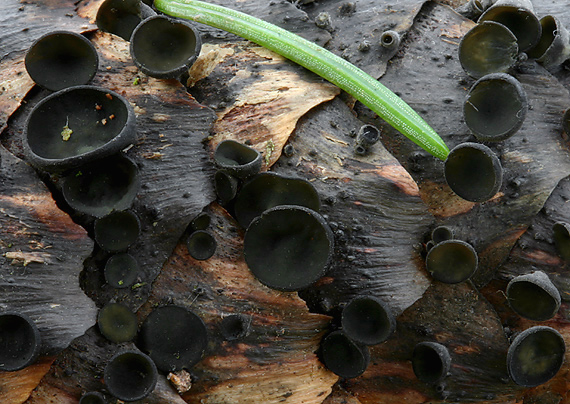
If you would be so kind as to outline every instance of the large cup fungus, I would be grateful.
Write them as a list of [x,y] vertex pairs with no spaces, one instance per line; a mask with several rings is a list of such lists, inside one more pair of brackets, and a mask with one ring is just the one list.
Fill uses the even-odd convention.
[[152,359],[141,352],[132,350],[128,351],[120,352],[113,356],[104,369],[104,378],[105,384],[109,392],[115,397],[124,401],[134,401],[139,400],[149,395],[155,388],[158,378],[158,371]]
[[367,369],[370,359],[368,347],[357,344],[341,331],[334,331],[322,339],[320,347],[320,355],[323,362],[328,369],[338,375],[344,378],[352,378],[360,376]]
[[320,201],[319,196],[315,188],[306,180],[299,178],[286,177],[275,173],[267,172],[258,174],[243,186],[236,199],[234,208],[236,218],[243,227],[247,228],[253,219],[257,217],[267,210],[276,206],[283,205],[292,205],[303,206],[318,212],[320,208]]
[[387,305],[379,299],[373,296],[357,296],[348,303],[343,309],[341,318],[342,328],[344,332],[348,337],[357,342],[366,345],[373,345],[378,344],[386,340],[394,331],[396,327],[396,321]]
[[302,206],[283,205],[269,209],[252,221],[246,232],[244,242],[244,253],[246,262],[252,272],[260,282],[272,288],[285,291],[295,291],[308,287],[318,279],[325,274],[333,251],[334,242],[333,233],[322,216],[310,209]]
[[82,35],[67,31],[54,31],[43,36],[34,42],[27,52],[25,58],[25,67],[34,82],[47,90],[56,91],[69,87],[87,84],[95,75],[98,69],[98,54],[92,43]]
[[560,369],[564,360],[565,350],[565,344],[564,339],[558,331],[550,327],[542,326],[535,326],[524,331],[515,337],[510,346],[507,355],[507,364],[509,373],[512,379],[516,384],[527,387],[534,387],[546,382],[556,375]]
[[139,336],[139,342],[143,351],[147,352],[159,369],[165,372],[171,372],[190,368],[201,359],[207,346],[207,330],[201,318],[183,307],[171,305],[167,305],[155,309],[150,313],[142,324]]
[[490,199],[497,193],[501,186],[502,182],[502,168],[498,158],[488,147],[481,144],[473,143],[463,143],[453,148],[445,162],[445,168],[444,170],[446,182],[457,195],[466,200],[474,202],[483,202]]
[[444,346],[435,342],[419,342],[414,348],[412,356],[412,365],[414,373],[418,379],[426,383],[433,384],[440,382],[446,377],[450,369],[451,359],[448,349]]
[[119,303],[109,303],[99,310],[98,317],[98,326],[101,333],[104,337],[113,342],[118,343],[130,341],[136,336],[138,329],[137,319],[135,314],[127,307]]
[[100,30],[112,33],[119,36],[125,40],[129,41],[134,30],[140,22],[156,14],[151,8],[140,0],[105,0],[101,5],[98,10],[96,18],[96,22],[97,26]]
[[507,287],[506,292],[509,304],[514,311],[523,317],[536,321],[543,321],[552,318],[561,306],[561,297],[559,291],[544,272],[538,271],[533,273],[515,277],[509,283]]
[[480,78],[470,89],[464,105],[464,117],[467,125],[479,141],[501,141],[510,137],[519,130],[523,123],[528,109],[527,96],[520,82],[510,75],[503,73],[493,73]]
[[201,38],[199,33],[193,25],[187,21],[176,19],[161,15],[157,15],[144,20],[134,29],[130,41],[130,50],[134,62],[141,71],[150,76],[163,79],[170,78],[178,78],[190,68],[197,58],[201,49]]
[[140,232],[140,221],[134,212],[128,211],[117,211],[96,220],[94,224],[94,232],[95,240],[102,249],[109,252],[120,252],[124,251],[136,241]]
[[97,217],[102,217],[116,210],[118,211],[128,209],[131,205],[138,191],[140,183],[138,168],[136,164],[124,155],[118,154],[80,167],[65,177],[62,187],[63,196],[68,204],[77,211]]
[[91,86],[77,86],[64,89],[48,96],[39,102],[32,110],[26,123],[24,141],[24,148],[31,165],[50,171],[61,171],[80,166],[117,153],[134,142],[136,131],[136,124],[134,110],[125,98],[110,90]]
[[427,269],[435,279],[444,283],[453,284],[459,283],[468,280],[475,272],[478,265],[478,260],[477,253],[471,245],[461,240],[448,240],[440,243],[431,248],[426,258],[426,265]]
[[41,346],[41,339],[39,331],[36,325],[28,316],[21,313],[9,312],[0,313],[0,371],[16,371],[31,365],[38,357]]

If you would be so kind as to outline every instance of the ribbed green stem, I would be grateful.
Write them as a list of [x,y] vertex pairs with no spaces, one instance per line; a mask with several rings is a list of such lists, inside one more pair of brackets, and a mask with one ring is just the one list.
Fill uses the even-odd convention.
[[319,46],[295,34],[269,23],[243,13],[220,6],[195,0],[155,0],[155,7],[166,14],[191,20],[225,30],[263,46],[301,65],[341,88],[368,107],[396,129],[424,149],[440,159],[445,160],[450,151],[436,132],[404,101],[375,79],[357,67]]

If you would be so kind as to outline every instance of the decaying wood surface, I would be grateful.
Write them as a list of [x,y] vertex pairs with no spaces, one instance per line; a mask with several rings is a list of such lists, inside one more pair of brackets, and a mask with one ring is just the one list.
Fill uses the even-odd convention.
[[[107,360],[120,349],[135,348],[135,343],[111,344],[93,326],[97,308],[110,301],[121,301],[137,312],[140,323],[159,304],[179,304],[203,317],[211,338],[204,359],[188,372],[193,380],[189,391],[179,395],[162,374],[157,388],[143,403],[321,403],[332,404],[477,402],[482,403],[569,403],[570,355],[556,378],[535,389],[522,389],[509,381],[505,361],[510,336],[538,323],[520,319],[509,307],[503,293],[508,279],[539,268],[548,273],[567,301],[570,291],[567,265],[555,254],[550,227],[555,220],[569,220],[566,202],[570,197],[568,141],[560,126],[561,112],[569,106],[570,73],[563,68],[549,73],[530,61],[512,73],[522,82],[532,107],[519,134],[493,148],[500,156],[506,174],[501,192],[492,200],[479,205],[460,200],[444,185],[442,164],[377,120],[366,109],[318,77],[272,53],[225,32],[201,26],[205,46],[187,81],[191,96],[179,82],[152,79],[137,71],[128,54],[128,43],[115,36],[94,31],[94,16],[102,0],[25,0],[5,0],[0,7],[0,121],[2,146],[0,180],[0,269],[1,307],[19,307],[34,315],[47,342],[39,362],[21,371],[0,373],[0,401],[14,403],[75,403],[86,390],[106,391],[101,375]],[[92,219],[71,212],[62,199],[57,178],[35,172],[22,161],[21,142],[26,114],[47,93],[34,88],[23,66],[23,55],[33,40],[55,28],[87,32],[102,58],[94,84],[122,93],[136,108],[138,140],[127,152],[139,165],[143,185],[133,206],[142,221],[143,235],[131,250],[143,268],[135,289],[115,290],[104,283],[101,270],[108,256],[90,241]],[[450,146],[473,139],[462,119],[462,102],[473,81],[461,70],[457,57],[457,42],[474,24],[443,4],[413,0],[303,2],[215,0],[287,28],[325,46],[379,78],[420,112]],[[321,194],[323,212],[335,234],[336,249],[331,271],[314,285],[299,293],[274,291],[260,284],[250,273],[242,257],[243,229],[214,201],[211,154],[216,144],[227,137],[247,142],[264,154],[264,168],[310,180]],[[397,331],[389,340],[371,349],[371,365],[361,377],[343,381],[322,366],[316,354],[321,336],[338,326],[338,313],[345,302],[357,294],[373,294],[385,300],[398,317]],[[473,243],[483,261],[473,284],[447,285],[434,282],[424,270],[424,241],[436,223],[453,226],[457,237]],[[453,361],[451,373],[440,386],[427,386],[415,379],[409,359],[415,343],[426,340],[439,342],[449,347]],[[209,261],[197,261],[188,256],[185,245],[187,223],[203,209],[210,215],[219,250]],[[373,121],[383,129],[383,141],[366,156],[355,155],[353,136],[363,121]],[[240,341],[226,341],[219,332],[220,319],[237,312],[250,318],[247,335]],[[380,34],[387,29],[397,30],[404,40],[395,56],[378,44]],[[569,310],[566,301],[557,316],[543,324],[556,328],[570,343]],[[570,23],[569,11],[543,0],[533,0],[539,17],[551,11]],[[43,276],[41,288],[24,297],[21,286],[31,285],[31,274]],[[333,27],[318,28],[313,21],[321,12],[329,12]],[[280,151],[288,143],[296,150],[287,158]],[[458,7],[465,1],[440,1]]]

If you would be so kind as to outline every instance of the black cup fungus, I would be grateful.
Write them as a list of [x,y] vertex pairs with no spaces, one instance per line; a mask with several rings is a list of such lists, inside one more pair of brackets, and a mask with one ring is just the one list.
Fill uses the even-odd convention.
[[204,230],[206,230],[210,225],[211,221],[211,217],[208,213],[202,212],[196,216],[191,220],[190,227],[191,231]]
[[517,62],[519,50],[517,40],[514,34],[506,27],[499,23],[491,21],[486,21],[476,25],[462,37],[459,47],[459,60],[464,70],[472,77],[479,78],[491,73],[506,72]]
[[379,299],[373,296],[357,296],[348,303],[342,311],[341,320],[343,330],[346,335],[353,340],[361,344],[368,345],[373,345],[378,344],[386,340],[394,331],[396,327],[396,321],[387,305]]
[[563,338],[559,332],[552,328],[544,326],[535,326],[524,331],[514,338],[509,348],[507,356],[507,364],[509,373],[513,381],[520,386],[529,387],[534,387],[542,384],[546,382],[556,375],[560,369],[564,360],[565,350],[565,343]]
[[206,328],[201,318],[183,307],[171,305],[155,308],[147,317],[143,323],[139,335],[139,342],[143,351],[147,352],[159,369],[165,372],[171,372],[190,368],[201,359],[207,346],[208,341]]
[[27,52],[25,58],[25,67],[34,82],[47,90],[56,91],[70,87],[88,84],[97,72],[99,59],[96,49],[88,39],[77,33],[66,31],[55,31],[44,35],[34,42]]
[[206,260],[212,257],[215,252],[217,247],[217,243],[214,237],[207,231],[203,230],[199,230],[190,234],[188,238],[186,243],[188,251],[191,257],[197,260]]
[[529,274],[518,276],[512,279],[507,286],[506,292],[509,304],[514,311],[521,316],[536,321],[544,321],[553,317],[557,312],[561,304],[561,297],[558,290],[544,272],[538,271]]
[[137,216],[132,212],[127,210],[125,211],[117,211],[96,220],[94,226],[94,232],[95,240],[102,249],[109,252],[120,252],[125,250],[133,244],[138,238],[140,231],[140,222]]
[[570,108],[569,108],[564,112],[562,120],[562,125],[564,132],[568,135],[570,135]]
[[235,198],[238,192],[239,180],[228,172],[221,170],[217,170],[214,176],[214,187],[217,195],[222,205],[226,205]]
[[447,348],[439,343],[433,342],[419,342],[414,348],[412,356],[412,365],[414,373],[418,379],[425,383],[432,384],[438,383],[446,377],[450,369],[451,362],[451,358]]
[[80,401],[79,399],[79,404],[106,404],[107,402],[103,394],[99,392],[87,392],[81,396]]
[[570,263],[570,224],[563,222],[556,222],[553,226],[553,233],[555,246],[558,253],[561,258],[566,261]]
[[133,108],[125,98],[109,90],[91,86],[77,86],[64,89],[48,96],[39,102],[32,110],[26,122],[24,141],[24,150],[30,163],[38,168],[50,171],[63,171],[83,165],[117,153],[134,142],[136,133],[136,122]]
[[149,395],[155,388],[158,378],[158,371],[152,359],[148,356],[138,351],[123,351],[114,355],[104,369],[104,378],[105,384],[109,392],[115,397],[124,401],[134,401],[139,400]]
[[131,255],[127,253],[116,253],[107,260],[104,270],[105,281],[112,287],[118,289],[131,287],[135,282],[139,274],[139,266],[137,260]]
[[435,228],[434,228],[431,234],[431,238],[432,238],[434,244],[437,244],[444,241],[451,240],[454,238],[454,234],[453,229],[447,226],[439,226]]
[[550,67],[562,64],[566,60],[570,57],[570,37],[569,32],[556,16],[546,15],[540,21],[542,29],[542,33],[538,44],[533,48],[527,52],[529,57],[535,58],[538,62],[542,64],[546,67]]
[[246,231],[244,242],[244,253],[246,262],[249,268],[259,281],[272,288],[285,291],[296,291],[309,286],[325,274],[333,251],[334,243],[333,233],[321,215],[310,209],[302,206],[282,205],[268,210],[253,220]]
[[120,343],[130,341],[136,336],[138,329],[137,319],[135,314],[130,309],[124,305],[119,303],[108,303],[98,311],[98,326],[102,335],[109,340],[116,343]]
[[20,313],[10,312],[5,312],[0,314],[0,371],[14,371],[22,369],[34,363],[38,356],[41,346],[41,339],[39,331],[34,322],[26,315]]
[[219,168],[238,178],[242,179],[257,174],[261,168],[262,162],[262,156],[258,151],[248,146],[233,140],[224,140],[217,145],[214,154],[214,161]]
[[468,201],[475,202],[483,202],[489,200],[497,193],[501,186],[502,182],[502,168],[498,158],[488,147],[481,144],[473,143],[462,143],[451,150],[445,162],[445,167],[444,171],[446,182],[455,193],[462,198]]
[[522,127],[528,108],[527,96],[520,82],[510,75],[503,73],[493,73],[480,78],[470,89],[464,105],[464,117],[467,125],[479,141],[502,141],[513,135]]
[[319,196],[315,188],[308,181],[298,178],[287,177],[271,172],[265,172],[257,175],[249,181],[244,184],[236,199],[234,208],[236,218],[242,227],[247,228],[253,219],[257,217],[267,210],[276,206],[283,205],[291,205],[304,206],[315,211],[320,210],[320,201]]
[[478,260],[477,253],[471,245],[461,240],[450,240],[441,242],[430,249],[426,258],[426,265],[427,269],[435,279],[443,283],[454,284],[465,281],[471,277],[476,271],[478,264]]
[[391,30],[387,30],[382,33],[380,37],[380,44],[384,47],[388,49],[396,49],[399,47],[400,43],[400,36],[398,32],[396,31]]
[[100,6],[97,13],[96,20],[97,27],[101,30],[119,36],[125,40],[129,41],[134,30],[141,21],[157,14],[151,8],[140,0],[105,0]]
[[143,20],[134,30],[130,39],[130,51],[134,62],[141,71],[150,76],[163,79],[178,78],[190,68],[197,58],[201,49],[201,38],[199,33],[190,22],[183,20],[170,18],[163,15],[158,15]]
[[334,331],[322,339],[320,347],[320,356],[325,366],[331,371],[343,378],[354,378],[360,376],[367,369],[370,359],[368,347],[359,345],[348,337],[341,331]]
[[72,171],[64,178],[62,188],[64,199],[74,210],[97,217],[102,217],[116,210],[118,211],[128,209],[131,205],[138,191],[140,184],[138,168],[133,161],[122,154],[118,154],[89,164]]

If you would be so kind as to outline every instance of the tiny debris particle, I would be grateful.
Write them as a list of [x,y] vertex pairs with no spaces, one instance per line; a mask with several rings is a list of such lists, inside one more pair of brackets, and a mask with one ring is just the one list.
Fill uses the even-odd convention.
[[272,140],[269,140],[267,143],[266,148],[265,161],[266,165],[269,165],[272,154],[275,149],[275,146]]
[[137,78],[136,76],[132,83],[134,87],[135,86],[136,86],[140,84],[140,79],[137,75]]
[[101,121],[102,125],[106,125],[107,123],[107,119],[105,118],[104,117]]
[[175,387],[179,394],[182,394],[190,390],[192,383],[191,376],[186,370],[181,370],[176,372],[172,372],[167,375],[167,380],[169,380],[174,387]]
[[68,125],[68,121],[67,119],[66,123],[61,132],[61,136],[63,141],[67,141],[69,140],[71,135],[73,132],[74,131],[70,129]]
[[110,115],[109,115],[108,119],[112,120],[116,117],[114,116],[116,115],[112,114]]
[[102,106],[98,104],[95,104],[95,110],[99,111],[100,110],[102,109]]
[[111,94],[110,93],[106,93],[105,96],[107,99],[112,100],[113,98]]

